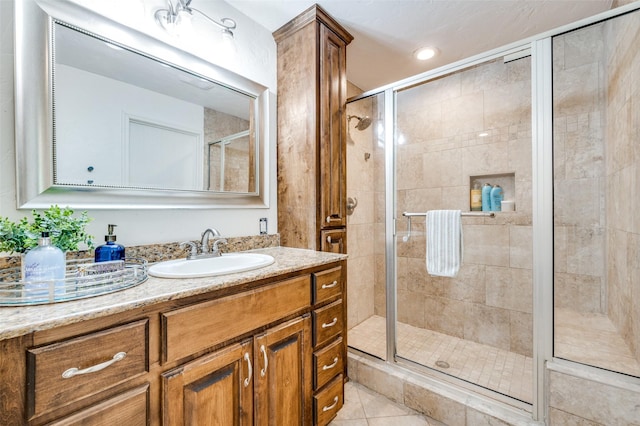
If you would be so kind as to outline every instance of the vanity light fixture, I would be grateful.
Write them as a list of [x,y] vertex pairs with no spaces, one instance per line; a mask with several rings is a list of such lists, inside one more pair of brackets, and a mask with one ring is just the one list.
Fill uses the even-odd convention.
[[437,48],[433,47],[423,47],[414,51],[414,57],[419,60],[422,61],[430,59],[436,56],[439,52]]
[[167,0],[168,5],[168,9],[160,9],[155,12],[155,19],[158,24],[171,34],[176,34],[179,30],[179,26],[189,25],[195,11],[207,20],[220,28],[222,35],[222,39],[226,42],[233,41],[234,36],[233,31],[236,27],[236,22],[230,18],[222,18],[219,22],[211,18],[201,11],[190,6],[192,0]]

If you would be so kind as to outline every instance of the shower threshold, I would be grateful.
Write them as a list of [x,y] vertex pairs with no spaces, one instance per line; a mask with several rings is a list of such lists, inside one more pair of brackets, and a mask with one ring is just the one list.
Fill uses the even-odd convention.
[[[418,364],[425,366],[527,403],[531,403],[533,398],[533,359],[523,355],[406,324],[398,322],[397,327],[398,356]],[[386,359],[386,318],[379,316],[372,316],[348,331],[348,345],[360,351],[382,359]]]

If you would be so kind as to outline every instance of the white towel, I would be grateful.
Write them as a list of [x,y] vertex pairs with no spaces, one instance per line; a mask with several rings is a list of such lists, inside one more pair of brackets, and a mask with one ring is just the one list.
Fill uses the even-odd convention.
[[461,214],[461,210],[436,210],[432,211],[428,211],[426,217],[426,232],[427,236],[426,247],[426,263],[427,271],[430,275],[450,277],[455,277],[459,270],[462,260],[463,255],[462,246],[462,235]]

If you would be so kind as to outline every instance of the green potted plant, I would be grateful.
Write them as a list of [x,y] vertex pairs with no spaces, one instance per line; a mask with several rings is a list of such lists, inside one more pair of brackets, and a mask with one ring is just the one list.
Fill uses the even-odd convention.
[[85,227],[92,219],[88,217],[87,212],[82,212],[79,217],[73,217],[74,211],[68,207],[64,208],[54,205],[40,213],[33,209],[33,221],[31,222],[25,217],[15,223],[6,218],[0,218],[0,252],[18,253],[23,254],[37,245],[38,239],[42,232],[49,232],[51,236],[51,243],[65,252],[78,250],[80,242],[86,244],[89,248],[93,248],[92,236],[86,233]]

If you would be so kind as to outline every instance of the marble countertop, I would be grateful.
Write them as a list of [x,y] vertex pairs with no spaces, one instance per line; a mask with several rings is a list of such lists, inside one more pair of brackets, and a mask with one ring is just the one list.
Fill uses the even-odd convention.
[[300,270],[326,264],[345,259],[346,255],[282,247],[252,250],[252,252],[268,254],[274,257],[275,261],[272,265],[256,270],[215,277],[184,279],[171,279],[150,277],[147,281],[134,287],[114,293],[73,301],[44,305],[17,307],[0,307],[0,340],[7,339],[39,331],[123,312],[137,308],[205,293]]

